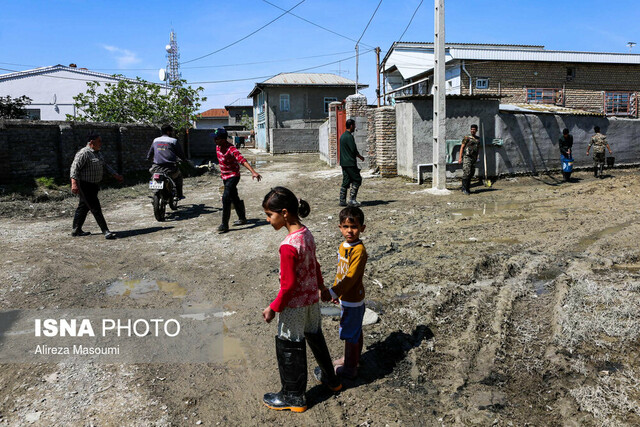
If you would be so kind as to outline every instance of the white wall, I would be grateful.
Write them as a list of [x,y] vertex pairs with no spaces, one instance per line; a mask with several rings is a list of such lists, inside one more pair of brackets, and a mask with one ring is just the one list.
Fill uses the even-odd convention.
[[[117,83],[117,80],[106,77],[94,77],[83,73],[64,70],[55,70],[49,73],[4,80],[0,80],[0,96],[19,97],[25,95],[32,99],[32,103],[25,108],[32,109],[40,109],[40,120],[65,120],[65,114],[75,114],[73,97],[87,90],[86,81],[97,80],[101,81],[101,87],[105,85],[102,81],[112,80]],[[99,93],[104,92],[100,87]]]

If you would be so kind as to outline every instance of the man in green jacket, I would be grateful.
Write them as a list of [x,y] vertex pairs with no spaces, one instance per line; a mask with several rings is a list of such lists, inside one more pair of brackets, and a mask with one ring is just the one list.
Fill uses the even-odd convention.
[[364,157],[359,154],[353,135],[356,127],[354,119],[350,119],[345,122],[347,130],[340,136],[340,166],[342,167],[343,179],[342,185],[340,191],[340,197],[339,206],[347,206],[346,196],[350,185],[351,185],[349,206],[360,206],[360,204],[356,199],[359,188],[362,182],[360,171],[357,166],[357,158],[364,161]]

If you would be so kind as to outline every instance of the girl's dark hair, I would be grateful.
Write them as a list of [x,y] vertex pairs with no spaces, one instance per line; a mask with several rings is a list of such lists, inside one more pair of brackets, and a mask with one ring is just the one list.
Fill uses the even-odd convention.
[[297,198],[292,191],[284,187],[275,187],[267,194],[265,196],[262,204],[263,208],[275,212],[280,212],[284,209],[287,209],[288,213],[293,215],[299,218],[303,218],[309,215],[310,211],[310,206],[306,201]]
[[565,135],[568,135],[569,134],[569,130],[568,128],[564,128],[562,133]]

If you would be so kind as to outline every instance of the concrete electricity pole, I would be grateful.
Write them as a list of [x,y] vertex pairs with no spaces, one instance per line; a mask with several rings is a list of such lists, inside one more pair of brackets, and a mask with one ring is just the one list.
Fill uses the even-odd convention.
[[434,77],[433,118],[433,156],[432,179],[432,187],[429,192],[433,194],[451,194],[446,188],[446,105],[445,46],[445,21],[444,0],[435,0],[434,27],[435,31],[434,44]]

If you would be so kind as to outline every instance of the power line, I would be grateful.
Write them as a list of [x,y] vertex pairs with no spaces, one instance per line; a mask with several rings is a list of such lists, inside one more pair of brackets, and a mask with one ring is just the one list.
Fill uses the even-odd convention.
[[[243,81],[256,80],[261,79],[265,79],[273,77],[278,74],[270,74],[272,75],[259,76],[247,78],[231,79],[227,80],[205,81],[187,82],[190,84],[206,84],[225,83]],[[335,61],[315,66],[297,70],[284,72],[287,73],[298,73],[335,64],[344,61],[355,58],[355,54],[353,56]],[[369,53],[373,51],[373,49],[370,49],[361,54],[362,55]]]
[[378,10],[382,2],[382,0],[379,1],[381,2],[379,2],[368,23],[362,33],[356,44],[357,46],[360,42],[360,41],[364,35],[369,26]]
[[228,48],[246,39],[260,31],[271,24],[279,19],[297,7],[301,4],[307,0],[301,0],[301,1],[288,10],[266,24],[245,36],[217,50],[202,56],[195,58],[191,60],[182,62],[181,65],[193,62],[204,58],[212,55]]
[[[323,26],[313,22],[307,19],[293,13],[289,13],[289,15],[293,16],[301,20],[319,28],[331,33],[340,37],[351,41],[356,43],[356,40],[344,35]],[[267,0],[261,0],[264,2],[276,8],[284,11],[284,9],[279,6]],[[364,44],[362,45],[372,48],[374,47]]]
[[422,4],[424,0],[421,0],[417,7],[416,8],[410,20],[402,34],[398,39],[399,42],[400,40],[401,42],[402,38],[410,26],[418,10]]

